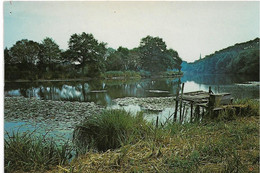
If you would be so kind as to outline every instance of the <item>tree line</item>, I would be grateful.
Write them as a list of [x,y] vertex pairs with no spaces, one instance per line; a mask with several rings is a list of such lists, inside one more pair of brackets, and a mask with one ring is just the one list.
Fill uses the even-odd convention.
[[84,32],[80,34],[72,34],[68,42],[68,49],[64,50],[60,49],[58,44],[51,38],[47,37],[39,43],[32,40],[24,39],[18,41],[10,48],[5,48],[4,52],[5,64],[5,80],[27,79],[31,80],[42,79],[72,78],[85,77],[96,77],[107,71],[147,71],[153,74],[163,71],[172,70],[180,71],[181,67],[182,59],[179,57],[178,52],[172,49],[167,49],[167,45],[162,38],[149,36],[142,38],[138,47],[131,49],[126,48],[121,46],[117,49],[107,48],[107,44],[103,42],[99,42],[93,35]]
[[194,73],[215,74],[253,74],[259,76],[259,38],[246,42],[237,44],[234,45],[216,52],[192,63],[182,62],[182,71],[194,74]]

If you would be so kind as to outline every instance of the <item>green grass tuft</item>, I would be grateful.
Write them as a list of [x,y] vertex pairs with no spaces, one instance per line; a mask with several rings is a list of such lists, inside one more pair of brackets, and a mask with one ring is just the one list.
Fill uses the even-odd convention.
[[44,170],[48,169],[52,166],[64,164],[68,161],[71,156],[71,149],[67,143],[63,144],[59,144],[59,146],[51,139],[46,139],[40,136],[35,136],[31,133],[26,133],[12,132],[11,135],[7,133],[7,137],[5,138],[4,145],[4,158],[5,172],[11,172],[15,170],[29,171]]
[[114,149],[118,148],[124,144],[132,142],[136,138],[144,138],[149,131],[148,124],[144,119],[142,113],[140,113],[135,116],[131,115],[130,113],[123,110],[107,110],[99,114],[87,117],[85,121],[81,124],[76,127],[73,134],[73,141],[77,148],[79,153],[83,153],[90,149],[94,149],[100,151],[105,151],[109,149]]

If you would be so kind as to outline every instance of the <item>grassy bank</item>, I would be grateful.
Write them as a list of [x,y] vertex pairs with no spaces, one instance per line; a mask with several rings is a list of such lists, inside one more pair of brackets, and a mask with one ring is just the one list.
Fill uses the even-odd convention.
[[102,77],[110,79],[115,78],[141,78],[141,74],[139,72],[131,71],[109,71],[105,72],[102,76],[101,74]]
[[[234,115],[225,113],[221,118],[210,119],[206,119],[201,122],[181,124],[170,122],[164,126],[157,127],[153,124],[146,122],[141,114],[134,116],[122,110],[108,110],[100,114],[89,117],[75,128],[74,135],[74,149],[79,155],[71,162],[58,163],[58,166],[50,165],[50,171],[44,168],[42,172],[109,172],[258,172],[259,168],[259,136],[258,132],[259,112],[259,101],[240,101],[236,103],[249,106],[246,113]],[[21,170],[21,167],[17,166],[15,170]],[[30,149],[26,148],[25,151]],[[12,150],[7,152],[13,152]]]
[[233,121],[223,122],[215,122],[199,124],[173,125],[168,126],[167,130],[163,131],[159,131],[157,135],[154,134],[154,138],[146,139],[139,139],[135,144],[126,144],[116,150],[110,150],[100,153],[91,151],[74,160],[70,165],[50,171],[53,172],[82,172],[258,172],[259,168],[258,117],[240,117]]
[[175,77],[183,75],[183,72],[170,71],[160,72],[155,74],[151,74],[150,72],[141,70],[143,71],[138,72],[134,71],[110,71],[106,72],[102,75],[101,76],[105,78],[137,78],[142,78],[159,77]]
[[31,133],[14,133],[5,135],[7,135],[4,142],[4,154],[5,162],[4,160],[5,169],[4,167],[5,172],[29,172],[27,171],[34,172],[41,171],[50,169],[52,166],[57,165],[66,164],[71,157],[71,147],[66,143],[58,145],[53,139],[47,139],[43,136],[36,136]]

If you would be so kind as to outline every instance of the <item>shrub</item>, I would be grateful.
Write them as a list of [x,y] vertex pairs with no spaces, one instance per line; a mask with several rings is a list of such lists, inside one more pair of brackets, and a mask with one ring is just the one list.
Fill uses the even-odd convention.
[[122,77],[123,76],[123,72],[121,71],[108,71],[106,72],[105,72],[104,76],[108,78],[118,77]]
[[25,133],[13,132],[11,136],[7,133],[7,136],[4,142],[4,158],[5,172],[11,172],[15,170],[30,171],[35,170],[39,170],[48,169],[52,166],[61,164],[65,164],[71,156],[71,149],[67,143],[62,144],[58,147],[56,143],[52,139],[48,140],[43,137],[32,136],[32,133]]
[[124,110],[106,110],[100,114],[95,115],[87,117],[84,122],[77,126],[76,127],[73,133],[73,141],[76,147],[78,153],[82,153],[86,152],[90,148],[100,151],[105,151],[109,149],[114,149],[118,148],[123,144],[129,142],[138,136],[138,137],[143,138],[147,134],[149,130],[148,125],[144,119],[142,113],[140,113],[134,116]]

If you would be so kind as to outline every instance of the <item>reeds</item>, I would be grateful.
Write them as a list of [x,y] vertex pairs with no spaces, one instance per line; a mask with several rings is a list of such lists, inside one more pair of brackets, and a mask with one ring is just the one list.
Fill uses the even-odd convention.
[[257,172],[259,169],[259,142],[258,127],[259,117],[257,103],[252,103],[248,101],[238,103],[240,104],[249,104],[244,107],[249,107],[242,115],[237,115],[233,111],[231,116],[227,110],[224,121],[204,119],[200,122],[179,124],[171,122],[163,126],[155,126],[145,121],[142,113],[139,113],[135,116],[123,110],[106,110],[102,113],[87,117],[80,125],[76,126],[73,136],[74,148],[80,156],[69,164],[62,166],[68,159],[70,154],[67,145],[59,147],[52,141],[46,142],[45,138],[34,137],[30,134],[24,134],[14,133],[5,140],[5,168],[6,172],[20,169],[26,171],[43,169],[47,169],[54,165],[60,165],[51,172],[161,172]]
[[76,127],[73,134],[73,142],[76,146],[79,153],[83,153],[90,149],[94,149],[100,151],[105,151],[109,149],[114,149],[118,148],[123,144],[132,142],[137,136],[142,138],[146,136],[149,132],[148,123],[144,119],[142,113],[140,113],[135,116],[131,115],[130,113],[123,110],[107,110],[99,114],[87,117],[86,120]]
[[[74,160],[71,165],[64,168],[69,170],[70,167],[74,167],[74,172],[160,172],[244,172],[257,172],[259,169],[259,162],[258,123],[259,118],[255,116],[253,117],[237,117],[234,121],[216,122],[218,121],[186,124],[177,124],[166,126],[164,130],[156,139],[151,136],[142,139],[136,136],[136,141],[131,144],[126,144],[117,149],[104,152],[96,152],[90,151]],[[61,172],[64,170],[59,168],[52,172]],[[161,133],[163,129],[158,128]]]
[[28,171],[44,170],[48,169],[53,166],[61,164],[65,164],[71,156],[71,149],[68,143],[60,144],[56,144],[53,139],[47,139],[43,136],[36,136],[31,133],[26,133],[12,132],[12,134],[6,133],[7,137],[5,138],[4,145],[4,158],[5,172],[11,172],[15,170]]

